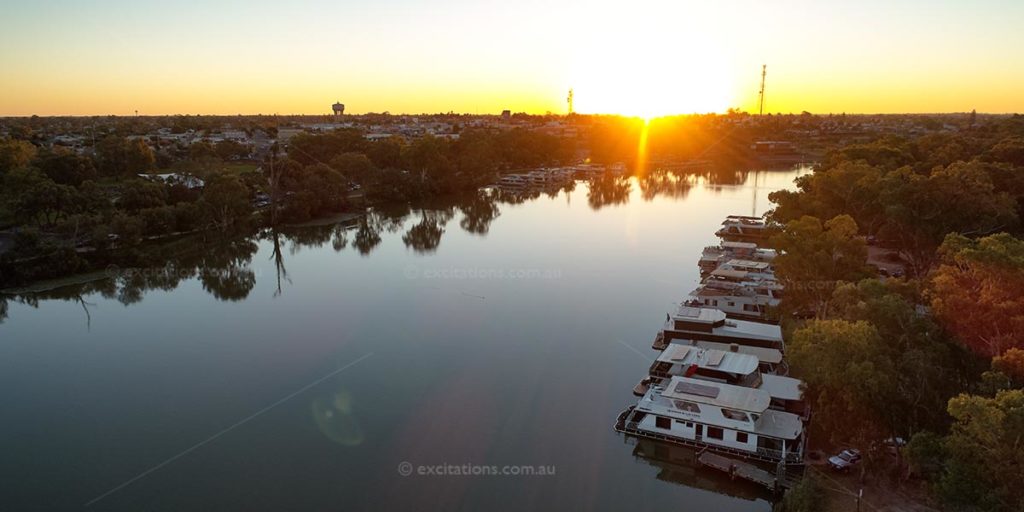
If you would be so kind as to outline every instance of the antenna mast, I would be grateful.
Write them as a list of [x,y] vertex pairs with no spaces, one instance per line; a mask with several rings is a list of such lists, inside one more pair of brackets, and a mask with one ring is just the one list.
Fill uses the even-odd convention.
[[762,76],[761,85],[759,93],[759,115],[763,115],[764,99],[765,86],[766,70],[766,64],[762,66]]
[[574,113],[573,106],[573,101],[574,93],[572,88],[570,88],[568,92],[567,100],[568,108],[568,114],[570,115]]

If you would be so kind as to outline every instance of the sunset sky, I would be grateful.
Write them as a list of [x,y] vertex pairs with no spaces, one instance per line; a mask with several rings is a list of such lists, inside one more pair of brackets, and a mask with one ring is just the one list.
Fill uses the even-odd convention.
[[469,1],[421,2],[402,0],[324,1],[3,1],[0,11],[0,115],[174,114],[326,113],[337,99],[352,113],[389,111],[393,113],[447,112],[496,113],[502,110],[565,113],[567,90],[573,87],[577,112],[643,115],[722,111],[732,106],[755,112],[761,63],[768,64],[767,112],[943,112],[947,111],[1024,112],[1024,3],[1019,0],[935,1],[861,0],[857,2],[788,1],[666,2]]

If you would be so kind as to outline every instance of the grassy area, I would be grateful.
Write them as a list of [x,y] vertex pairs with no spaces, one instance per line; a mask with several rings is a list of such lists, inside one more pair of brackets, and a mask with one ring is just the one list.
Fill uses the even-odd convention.
[[242,174],[254,171],[259,167],[258,163],[251,161],[241,161],[219,162],[215,163],[183,161],[176,164],[170,168],[162,169],[153,172],[158,174],[169,173],[191,173],[199,175],[204,175],[210,173],[215,173]]

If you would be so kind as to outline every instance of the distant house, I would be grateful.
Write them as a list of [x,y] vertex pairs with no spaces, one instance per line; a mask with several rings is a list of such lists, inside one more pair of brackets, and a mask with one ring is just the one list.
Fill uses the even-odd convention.
[[151,181],[164,183],[170,185],[182,185],[191,190],[202,189],[205,185],[204,180],[190,174],[174,173],[165,173],[163,174],[138,174],[138,176]]

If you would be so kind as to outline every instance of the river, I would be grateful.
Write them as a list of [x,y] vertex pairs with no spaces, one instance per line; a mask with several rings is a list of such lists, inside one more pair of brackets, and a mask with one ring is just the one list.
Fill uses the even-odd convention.
[[769,209],[768,192],[790,186],[800,170],[614,179],[528,196],[489,192],[420,207],[379,209],[349,224],[297,228],[215,243],[159,269],[107,269],[109,278],[41,293],[7,297],[0,333],[0,394],[3,408],[0,501],[6,510],[380,510],[660,509],[766,511],[771,498],[751,485],[671,461],[666,448],[628,441],[611,429],[617,413],[636,400],[630,392],[656,355],[650,341],[672,305],[697,285],[700,249],[717,242],[713,233],[727,214],[758,215]]

